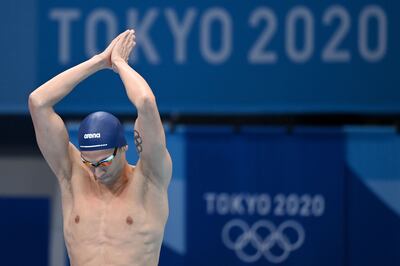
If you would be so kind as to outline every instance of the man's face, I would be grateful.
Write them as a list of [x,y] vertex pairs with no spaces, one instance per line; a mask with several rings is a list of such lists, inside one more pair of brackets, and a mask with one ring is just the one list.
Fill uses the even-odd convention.
[[112,182],[113,174],[114,176],[118,165],[118,160],[119,158],[117,149],[106,149],[108,150],[88,151],[82,151],[81,154],[82,162],[91,170],[95,177],[97,179],[106,184]]

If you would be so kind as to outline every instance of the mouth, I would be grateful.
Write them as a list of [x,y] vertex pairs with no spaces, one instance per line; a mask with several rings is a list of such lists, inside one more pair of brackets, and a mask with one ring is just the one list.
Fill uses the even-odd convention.
[[95,176],[95,180],[99,182],[106,183],[109,181],[109,174],[108,176],[105,172],[105,174],[103,174],[99,176]]
[[94,175],[95,180],[98,181],[104,178],[105,175],[103,174],[104,175],[101,175],[97,176],[99,175]]

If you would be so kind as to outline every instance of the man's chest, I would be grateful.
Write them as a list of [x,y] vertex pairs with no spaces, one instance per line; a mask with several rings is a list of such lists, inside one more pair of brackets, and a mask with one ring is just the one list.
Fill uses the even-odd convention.
[[126,243],[143,235],[152,231],[151,227],[151,223],[146,216],[144,209],[133,203],[121,202],[117,200],[107,204],[94,200],[82,201],[74,205],[69,214],[64,217],[64,232],[67,242],[78,242],[82,244],[106,244],[117,245],[120,243]]

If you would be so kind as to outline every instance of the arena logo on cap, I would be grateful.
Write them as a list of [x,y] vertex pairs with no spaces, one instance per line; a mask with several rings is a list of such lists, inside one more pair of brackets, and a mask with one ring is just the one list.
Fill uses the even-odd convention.
[[101,134],[99,133],[91,133],[87,134],[84,134],[84,139],[90,139],[97,138],[101,138]]

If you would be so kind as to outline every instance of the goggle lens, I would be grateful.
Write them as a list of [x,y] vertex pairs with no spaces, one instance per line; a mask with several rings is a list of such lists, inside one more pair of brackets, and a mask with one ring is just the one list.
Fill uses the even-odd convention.
[[109,167],[112,163],[113,159],[114,159],[117,152],[117,147],[114,151],[114,153],[107,158],[97,163],[93,163],[84,159],[85,158],[81,157],[82,162],[87,166],[90,167]]

